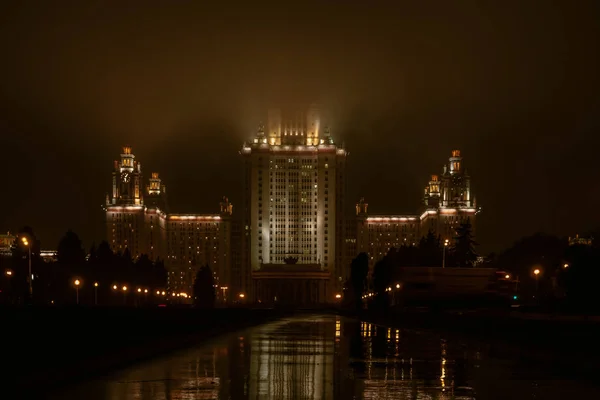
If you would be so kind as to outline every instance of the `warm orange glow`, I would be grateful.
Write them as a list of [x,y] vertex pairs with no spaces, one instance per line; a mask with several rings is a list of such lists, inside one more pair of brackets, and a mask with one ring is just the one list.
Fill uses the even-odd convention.
[[117,285],[113,285],[113,290],[117,290]]
[[127,291],[128,287],[127,289],[127,286],[123,286],[122,289],[124,292]]
[[13,273],[12,270],[6,270],[5,273],[7,276],[12,276]]
[[148,289],[144,289],[144,293],[148,293]]
[[123,153],[127,155],[131,154],[131,147],[129,146],[124,146],[123,149]]
[[98,282],[94,282],[94,287],[98,287]]
[[79,281],[81,280],[76,279],[74,282],[75,286],[79,286],[81,282]]
[[153,172],[152,174],[151,172],[152,179],[158,179],[159,177],[159,173],[155,172]]
[[138,288],[137,291],[139,293],[141,293],[142,289],[140,288]]
[[337,299],[341,299],[342,295],[338,293],[338,294],[335,295],[336,300]]
[[533,272],[536,276],[539,275],[541,271],[539,271],[541,270],[536,268]]
[[505,279],[510,279],[510,274],[506,274],[505,277]]
[[460,157],[461,153],[460,150],[453,150],[452,153],[452,157]]
[[563,266],[565,269],[569,267],[569,264],[565,263]]
[[163,296],[165,296],[166,293],[164,292],[166,291],[162,291],[161,294]]
[[245,294],[244,293],[240,293],[239,296],[240,298],[244,298],[245,296]]
[[400,284],[398,284],[400,283],[396,284],[396,289],[400,289]]

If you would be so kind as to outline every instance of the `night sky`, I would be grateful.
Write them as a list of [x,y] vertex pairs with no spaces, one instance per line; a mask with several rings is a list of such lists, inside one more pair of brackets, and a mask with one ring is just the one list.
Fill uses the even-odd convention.
[[108,2],[90,1],[35,1],[3,3],[0,15],[0,160],[2,168],[0,231],[14,230],[31,224],[46,248],[54,248],[67,228],[79,233],[86,246],[105,238],[101,206],[110,187],[111,164],[124,144],[130,144],[146,175],[158,170],[167,187],[172,210],[182,212],[216,213],[221,196],[227,195],[235,205],[241,202],[241,161],[238,152],[244,140],[249,140],[270,106],[318,102],[332,113],[332,135],[349,149],[349,206],[364,195],[372,213],[415,213],[430,173],[439,173],[452,148],[460,148],[472,179],[477,202],[484,208],[477,225],[481,252],[500,251],[520,237],[539,231],[569,236],[600,227],[598,145],[600,141],[599,11],[595,1],[442,1],[380,2],[330,0],[294,2],[231,2],[221,7],[202,1],[150,1]]

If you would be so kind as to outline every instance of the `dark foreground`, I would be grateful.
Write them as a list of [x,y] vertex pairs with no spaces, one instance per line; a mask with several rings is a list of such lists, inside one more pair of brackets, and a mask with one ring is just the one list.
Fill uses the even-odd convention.
[[554,372],[545,365],[534,365],[517,357],[500,357],[492,352],[487,344],[462,335],[448,336],[437,331],[386,327],[350,318],[331,315],[304,316],[287,318],[205,340],[185,350],[145,362],[54,392],[49,398],[66,400],[203,399],[378,399],[528,399],[600,398],[600,391],[591,384]]
[[167,308],[163,309],[93,308],[27,308],[21,309],[0,309],[2,324],[0,336],[2,347],[2,390],[6,393],[19,393],[19,398],[40,393],[134,363],[189,346],[212,337],[247,327],[271,321],[284,316],[282,311],[267,309],[226,309],[204,310]]

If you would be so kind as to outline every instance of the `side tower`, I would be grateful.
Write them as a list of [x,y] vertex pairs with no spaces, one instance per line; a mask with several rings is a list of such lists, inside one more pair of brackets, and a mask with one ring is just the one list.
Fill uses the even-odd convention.
[[123,253],[127,248],[133,258],[137,258],[141,254],[146,252],[144,237],[144,209],[143,200],[141,164],[135,160],[135,156],[129,146],[125,146],[119,160],[114,161],[112,176],[112,196],[107,195],[105,211],[106,213],[107,239],[114,253]]

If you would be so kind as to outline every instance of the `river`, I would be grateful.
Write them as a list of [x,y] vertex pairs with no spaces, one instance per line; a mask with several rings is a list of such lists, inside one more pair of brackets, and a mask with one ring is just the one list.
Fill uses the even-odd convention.
[[109,375],[66,388],[52,395],[50,399],[122,400],[247,399],[303,399],[308,400],[341,399],[536,399],[600,398],[600,389],[594,385],[558,374],[552,366],[526,361],[513,350],[495,349],[488,344],[458,337],[451,338],[432,332],[387,328],[332,315],[317,315],[290,318],[219,337],[183,351],[136,365]]

